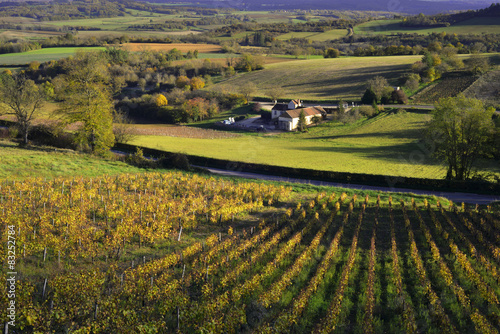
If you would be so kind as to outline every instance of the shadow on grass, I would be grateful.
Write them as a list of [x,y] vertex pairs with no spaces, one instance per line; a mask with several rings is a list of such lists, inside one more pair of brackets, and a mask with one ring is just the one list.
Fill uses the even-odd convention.
[[337,139],[358,138],[358,139],[363,138],[375,137],[379,138],[382,137],[394,139],[422,139],[422,129],[409,129],[407,130],[392,131],[380,132],[376,132],[353,134],[344,134],[328,136],[322,136],[303,138],[309,140],[324,139],[333,140]]
[[[364,89],[366,81],[376,76],[382,76],[386,78],[394,84],[399,77],[408,70],[409,65],[384,65],[376,66],[364,67],[353,70],[354,69],[339,70],[335,71],[334,76],[326,75],[323,77],[319,76],[316,80],[307,81],[308,90],[313,91],[316,96],[321,97],[326,97],[337,96],[343,94],[347,91],[354,91],[358,93],[360,99]],[[286,84],[282,87],[291,90],[298,90],[303,88],[304,83],[299,82],[295,84]],[[331,86],[340,86],[337,88],[332,88]]]
[[329,147],[318,147],[312,146],[295,148],[295,150],[314,152],[324,152],[348,154],[392,162],[405,163],[420,165],[424,164],[429,165],[441,166],[442,164],[433,158],[430,151],[422,144],[412,143],[406,143],[406,144],[372,147],[337,147],[333,146]]

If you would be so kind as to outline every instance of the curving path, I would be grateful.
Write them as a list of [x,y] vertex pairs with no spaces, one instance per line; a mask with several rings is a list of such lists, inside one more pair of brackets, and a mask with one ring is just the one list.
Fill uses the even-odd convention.
[[226,170],[207,167],[201,167],[215,174],[233,177],[237,177],[275,181],[279,181],[308,184],[320,186],[328,186],[353,189],[403,193],[409,193],[419,195],[433,195],[439,197],[443,197],[457,203],[466,202],[464,203],[485,205],[493,202],[500,201],[500,194],[496,195],[484,195],[468,193],[431,191],[425,190],[419,190],[404,188],[380,187],[363,185],[326,182],[314,180],[299,179],[268,175],[245,172]]

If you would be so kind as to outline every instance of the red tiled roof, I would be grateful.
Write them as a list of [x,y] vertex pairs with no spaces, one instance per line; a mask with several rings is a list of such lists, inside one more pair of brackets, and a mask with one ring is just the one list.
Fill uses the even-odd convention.
[[323,108],[319,106],[315,106],[315,107],[302,108],[291,110],[289,110],[284,113],[283,113],[281,117],[294,118],[298,118],[300,114],[301,111],[303,111],[305,115],[306,116],[310,116],[321,115],[324,113],[326,113],[324,109]]

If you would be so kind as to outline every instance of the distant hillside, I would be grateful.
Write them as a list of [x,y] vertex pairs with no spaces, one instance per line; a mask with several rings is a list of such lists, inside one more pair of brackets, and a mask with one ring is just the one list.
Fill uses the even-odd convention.
[[[409,0],[385,1],[379,2],[368,0],[358,0],[354,1],[340,0],[279,0],[275,1],[269,0],[206,0],[188,1],[190,0],[181,2],[213,7],[230,7],[249,10],[281,10],[300,9],[304,10],[313,9],[359,10],[384,11],[396,12],[414,14],[422,13],[429,14],[444,13],[456,11],[473,10],[483,8],[490,5],[490,1],[481,0],[461,1],[419,1]],[[154,2],[169,3],[174,3],[182,1],[158,0]]]
[[[492,4],[487,8],[475,10],[470,10],[452,14],[438,14],[430,16],[423,15],[422,13],[416,16],[404,18],[401,25],[405,27],[432,27],[447,26],[459,23],[467,20],[481,18],[492,18],[490,17],[500,18],[500,3]],[[499,19],[498,23],[500,23]]]

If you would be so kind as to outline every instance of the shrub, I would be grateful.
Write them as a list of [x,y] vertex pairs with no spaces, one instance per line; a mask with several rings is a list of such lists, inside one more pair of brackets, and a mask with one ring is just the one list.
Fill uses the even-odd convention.
[[189,171],[191,170],[191,166],[188,158],[187,155],[180,153],[172,153],[167,155],[160,158],[157,162],[158,167],[163,168],[172,168]]
[[74,142],[74,135],[70,133],[64,132],[57,124],[51,125],[41,124],[33,127],[30,132],[29,136],[29,140],[39,145],[44,145],[51,146],[59,148],[76,149]]
[[375,109],[371,106],[360,106],[358,109],[359,114],[360,114],[367,117],[372,117],[372,116],[377,114],[378,112],[379,111]]
[[143,152],[141,148],[137,148],[135,153],[133,154],[129,154],[125,159],[126,162],[134,166],[141,168],[152,168],[156,167],[156,162],[152,160],[150,160],[144,157]]

